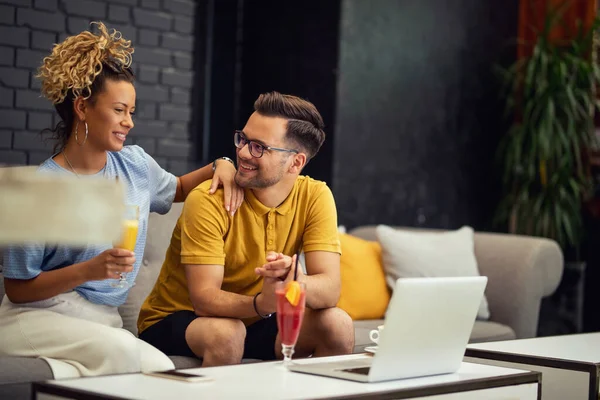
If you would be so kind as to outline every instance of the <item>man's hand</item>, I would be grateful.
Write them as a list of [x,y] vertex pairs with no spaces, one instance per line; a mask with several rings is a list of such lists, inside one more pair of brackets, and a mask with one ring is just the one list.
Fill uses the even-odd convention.
[[277,308],[277,300],[275,292],[276,283],[281,281],[276,278],[269,278],[267,277],[263,279],[263,284],[262,288],[261,293],[257,298],[257,307],[262,315],[268,314],[276,312]]
[[302,282],[305,275],[303,271],[303,269],[302,265],[299,260],[297,264],[296,263],[296,259],[297,255],[292,256],[292,262],[290,270],[287,276],[284,281],[286,282],[286,283],[291,281],[294,280],[294,272],[297,267],[296,275],[295,277],[297,281]]
[[[294,279],[294,271],[297,255],[290,257],[280,253],[269,252],[267,256],[267,263],[261,267],[254,269],[256,273],[264,277],[261,293],[257,299],[257,306],[260,312],[264,314],[272,313],[276,312],[277,301],[275,292],[276,288],[276,283],[283,281],[288,282]],[[302,270],[302,266],[298,264],[297,280],[301,281],[304,274]]]
[[292,257],[285,255],[281,253],[269,252],[266,257],[267,263],[260,267],[255,269],[255,273],[266,278],[275,278],[279,280],[286,280],[291,269],[291,268],[295,263],[295,255]]

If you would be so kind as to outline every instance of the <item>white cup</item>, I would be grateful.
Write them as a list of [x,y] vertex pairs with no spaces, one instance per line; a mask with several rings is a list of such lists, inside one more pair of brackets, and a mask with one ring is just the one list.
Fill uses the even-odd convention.
[[377,344],[379,344],[378,343],[380,336],[384,329],[384,325],[379,325],[377,328],[377,330],[371,330],[369,333],[369,337],[371,341]]

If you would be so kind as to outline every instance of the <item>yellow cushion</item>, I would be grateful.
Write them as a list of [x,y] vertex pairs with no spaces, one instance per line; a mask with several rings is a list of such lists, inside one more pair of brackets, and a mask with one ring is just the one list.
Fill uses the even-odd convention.
[[381,247],[378,242],[368,241],[346,234],[340,234],[340,241],[342,250],[341,261],[341,296],[337,306],[347,312],[354,320],[373,319],[383,318],[390,299],[390,293],[386,285],[381,256]]

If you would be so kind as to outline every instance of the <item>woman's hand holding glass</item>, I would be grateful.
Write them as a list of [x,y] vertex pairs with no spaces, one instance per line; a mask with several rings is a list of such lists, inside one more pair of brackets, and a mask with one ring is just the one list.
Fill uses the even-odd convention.
[[235,183],[235,176],[237,172],[236,168],[231,162],[224,160],[216,160],[216,168],[213,175],[212,183],[208,193],[213,194],[219,186],[222,186],[224,191],[224,204],[227,211],[233,216],[242,203],[244,198],[244,190]]
[[[139,207],[136,205],[127,205],[125,208],[125,213],[123,221],[123,230],[119,242],[115,243],[114,248],[120,249],[128,251],[133,254],[137,240],[139,224]],[[125,288],[130,286],[126,279],[125,272],[132,272],[131,271],[123,271],[119,273],[119,282],[117,282],[110,285],[117,288]]]
[[122,273],[132,272],[135,261],[135,256],[133,252],[125,249],[113,248],[104,251],[97,256],[87,261],[85,271],[87,281],[95,280],[114,279],[118,279]]

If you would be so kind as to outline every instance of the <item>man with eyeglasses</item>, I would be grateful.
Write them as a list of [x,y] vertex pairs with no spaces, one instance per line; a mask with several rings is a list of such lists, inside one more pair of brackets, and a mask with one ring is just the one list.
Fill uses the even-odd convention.
[[323,119],[312,103],[294,96],[271,92],[259,96],[254,105],[254,110],[243,130],[234,132],[238,169],[235,182],[244,189],[245,199],[235,215],[230,215],[222,208],[222,191],[209,196],[210,181],[195,188],[187,197],[182,214],[177,222],[161,273],[152,291],[142,306],[138,322],[140,337],[169,355],[195,356],[203,359],[203,366],[237,364],[244,358],[271,360],[282,357],[275,313],[276,309],[275,283],[293,279],[294,261],[299,250],[304,250],[306,274],[298,266],[296,279],[306,285],[306,310],[295,352],[296,357],[350,354],[354,345],[354,328],[350,317],[336,306],[340,293],[340,245],[337,230],[337,214],[332,193],[325,183],[299,175],[307,162],[316,155],[325,139]]

